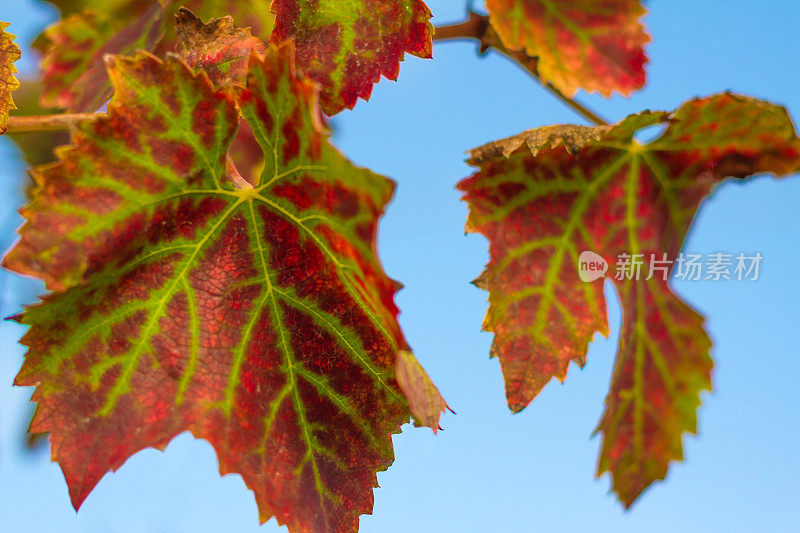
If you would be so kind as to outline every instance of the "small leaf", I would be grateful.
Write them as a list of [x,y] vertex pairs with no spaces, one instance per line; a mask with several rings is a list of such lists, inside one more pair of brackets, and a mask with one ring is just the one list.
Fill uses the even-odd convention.
[[356,0],[344,2],[336,0],[273,0],[272,9],[276,17],[271,41],[276,44],[292,38],[297,43],[297,68],[322,85],[321,101],[323,111],[331,116],[346,108],[353,108],[358,98],[369,99],[374,84],[379,82],[382,75],[391,80],[397,80],[400,64],[406,52],[424,58],[431,58],[433,28],[429,21],[432,15],[422,0]]
[[10,94],[15,90],[21,86],[14,75],[17,71],[14,63],[21,58],[21,52],[19,48],[13,41],[16,37],[4,31],[10,25],[4,22],[0,22],[0,134],[4,133],[7,129],[6,125],[10,110],[17,109]]
[[250,29],[233,28],[232,17],[225,17],[211,20],[206,25],[190,11],[182,6],[176,15],[177,50],[190,67],[204,70],[216,85],[228,83],[243,83],[247,73],[248,62],[252,51],[262,54],[266,52],[265,42],[251,35]]
[[[416,397],[406,398],[394,375],[399,356],[408,347],[398,324],[393,296],[399,285],[386,276],[375,253],[377,222],[395,189],[392,181],[351,164],[327,140],[317,108],[317,85],[295,77],[290,45],[251,57],[246,87],[215,89],[204,73],[197,75],[175,56],[162,62],[147,53],[109,61],[115,92],[107,115],[78,125],[74,146],[60,150],[58,163],[33,170],[36,187],[17,246],[5,258],[5,267],[44,279],[55,292],[24,312],[19,320],[31,327],[21,342],[30,347],[16,384],[36,387],[37,412],[30,431],[51,433],[53,459],[61,464],[74,505],[78,507],[107,471],[118,469],[133,453],[150,446],[162,449],[176,435],[187,430],[214,445],[222,474],[236,472],[255,493],[262,522],[274,516],[293,531],[357,531],[359,514],[371,512],[377,473],[393,463],[392,436],[413,413],[437,429],[439,416],[417,411]],[[261,173],[230,181],[236,162],[227,155],[242,113],[265,160]]]
[[[481,170],[459,184],[470,207],[467,230],[481,233],[490,240],[490,262],[476,284],[489,291],[490,306],[483,327],[495,333],[491,354],[500,358],[510,409],[520,412],[554,376],[563,382],[571,360],[583,366],[588,345],[596,331],[607,336],[608,329],[602,279],[589,283],[578,276],[579,253],[592,250],[613,266],[621,254],[641,254],[674,263],[700,202],[727,176],[742,178],[762,171],[782,176],[800,171],[800,141],[784,108],[736,95],[725,94],[689,101],[673,114],[647,112],[632,116],[612,127],[560,126],[536,130],[474,150],[470,162]],[[664,276],[643,271],[640,278],[617,280],[623,311],[623,326],[613,378],[600,428],[604,440],[597,474],[612,473],[615,491],[627,507],[654,481],[665,477],[669,461],[682,458],[681,433],[696,431],[696,413],[701,391],[711,389],[709,345],[702,318],[671,291]],[[668,124],[662,136],[643,146],[633,138],[638,130],[655,124]]]
[[538,71],[541,77],[569,96],[574,95],[581,88],[589,92],[597,91],[609,97],[616,90],[625,96],[644,85],[646,57],[644,47],[650,40],[640,20],[646,12],[638,0],[568,0],[564,1],[540,0],[487,0],[486,4],[492,25],[508,50],[524,50],[529,56],[538,57]]

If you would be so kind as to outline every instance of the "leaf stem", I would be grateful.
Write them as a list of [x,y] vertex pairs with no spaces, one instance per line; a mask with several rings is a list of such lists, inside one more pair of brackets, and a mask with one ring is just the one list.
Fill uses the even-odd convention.
[[480,54],[485,53],[490,47],[513,60],[534,77],[539,84],[578,114],[596,125],[609,125],[606,120],[577,100],[566,95],[550,83],[542,79],[537,68],[538,58],[527,55],[523,50],[513,51],[507,49],[491,25],[488,16],[481,15],[474,12],[469,12],[467,20],[456,24],[435,27],[434,41],[442,41],[476,39],[480,45]]
[[24,116],[10,116],[7,123],[7,133],[46,131],[53,131],[66,130],[81,121],[93,119],[97,114],[92,113],[85,113],[81,114],[62,114],[46,115]]

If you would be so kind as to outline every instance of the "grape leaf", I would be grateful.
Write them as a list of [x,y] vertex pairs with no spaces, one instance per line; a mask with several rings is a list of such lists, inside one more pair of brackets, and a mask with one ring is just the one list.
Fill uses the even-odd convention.
[[109,14],[113,14],[115,18],[124,19],[138,16],[144,11],[150,8],[154,2],[159,0],[46,0],[50,3],[56,6],[64,17],[83,12],[88,9]]
[[[489,291],[490,305],[483,328],[494,333],[492,355],[500,357],[509,407],[516,412],[526,407],[553,376],[563,381],[571,360],[583,366],[588,345],[596,331],[608,335],[602,278],[591,283],[581,281],[578,270],[579,253],[592,250],[614,266],[620,254],[642,254],[674,262],[700,202],[727,176],[742,178],[762,171],[784,176],[800,170],[800,143],[787,112],[780,107],[730,93],[690,101],[673,113],[649,112],[631,116],[613,127],[562,126],[536,130],[473,150],[469,161],[481,169],[458,185],[470,207],[467,230],[484,234],[490,241],[490,261],[476,284]],[[598,430],[604,434],[598,473],[611,472],[615,491],[627,507],[654,481],[665,477],[670,460],[682,459],[682,432],[696,432],[696,410],[701,390],[710,389],[710,342],[703,328],[703,318],[675,295],[662,275],[642,271],[642,277],[616,281],[623,310],[623,327],[610,391]],[[664,133],[649,144],[640,144],[632,137],[639,129],[667,123]]]
[[[187,0],[179,2],[172,0],[48,0],[59,8],[64,17],[89,11],[98,12],[109,18],[116,24],[127,25],[147,11],[157,2],[162,3],[170,14],[167,18],[176,13],[181,6],[190,10],[201,19],[208,19],[222,15],[230,15],[237,25],[251,27],[256,36],[267,39],[271,31],[274,18],[269,12],[269,0]],[[167,40],[172,41],[174,36],[167,34]],[[173,47],[170,41],[167,48]]]
[[271,39],[274,44],[293,38],[297,46],[297,68],[322,85],[321,102],[323,111],[331,116],[346,108],[353,108],[359,98],[368,99],[374,84],[379,82],[382,75],[391,80],[397,80],[400,64],[406,52],[424,58],[431,58],[433,28],[429,21],[432,15],[422,0],[353,0],[345,2],[334,0],[273,0],[272,10],[276,17]]
[[[92,11],[87,11],[81,14],[72,14],[45,30],[33,45],[43,54],[41,63],[42,75],[42,87],[41,106],[48,108],[57,108],[72,109],[75,102],[80,98],[83,88],[75,82],[89,67],[93,60],[102,64],[102,58],[97,56],[97,52],[114,34],[107,17]],[[104,88],[99,88],[102,93]]]
[[122,29],[110,23],[109,17],[90,11],[69,16],[45,31],[39,45],[43,52],[42,67],[43,89],[42,106],[62,108],[76,112],[94,112],[111,97],[111,85],[106,74],[104,58],[107,54],[131,53],[138,49],[152,50],[163,35],[164,10],[159,2],[153,2],[151,7]]
[[[315,83],[294,77],[291,45],[252,58],[245,88],[216,90],[204,73],[194,74],[177,56],[161,61],[144,52],[131,59],[117,57],[108,63],[115,92],[107,115],[78,125],[73,146],[59,150],[59,162],[32,171],[37,186],[31,203],[21,211],[27,220],[19,242],[5,258],[5,267],[44,279],[55,292],[17,318],[31,327],[21,342],[30,348],[15,383],[36,388],[33,398],[39,404],[30,431],[51,433],[52,457],[61,464],[76,509],[107,471],[119,468],[134,452],[149,446],[161,449],[183,430],[209,441],[218,453],[221,473],[237,472],[255,493],[262,522],[274,516],[293,531],[356,531],[360,514],[371,512],[377,473],[393,462],[392,436],[411,415],[437,430],[440,404],[423,399],[435,388],[430,383],[403,391],[394,376],[400,352],[407,349],[392,298],[399,285],[385,275],[375,252],[377,221],[395,189],[392,181],[349,163],[328,141],[322,129]],[[235,163],[225,158],[242,112],[267,160],[261,173],[244,181],[230,180],[226,170],[236,172]]]
[[[169,28],[163,23],[179,10],[171,0],[125,1],[108,3],[89,0],[68,2],[54,2],[65,10],[66,17],[45,31],[35,43],[42,53],[43,80],[45,88],[42,103],[43,107],[58,107],[79,112],[97,110],[110,96],[111,86],[106,74],[103,58],[106,54],[128,54],[140,49],[149,51],[174,49],[176,36],[165,31]],[[254,2],[240,2],[233,0],[216,0],[212,1],[190,0],[185,5],[202,15],[229,13],[241,24],[253,26],[259,34],[268,33],[272,26],[272,19],[268,12],[267,0],[258,0]]]
[[645,84],[645,66],[648,61],[643,48],[650,40],[643,26],[639,21],[646,12],[638,0],[570,0],[566,1],[540,0],[487,0],[486,4],[492,25],[508,50],[523,50],[529,55],[538,58],[537,70],[541,77],[569,96],[573,95],[581,88],[589,92],[597,91],[607,96],[617,91],[626,96]]
[[4,22],[0,22],[0,134],[5,132],[8,115],[10,110],[17,109],[10,94],[20,86],[14,75],[17,71],[14,63],[21,58],[21,52],[19,48],[13,41],[15,37],[4,30],[10,25]]
[[251,35],[250,29],[233,28],[232,17],[213,19],[206,24],[185,8],[180,8],[176,16],[177,50],[188,65],[196,69],[203,69],[217,86],[227,83],[242,83],[246,76],[249,59],[252,51],[263,54],[267,48],[263,41]]

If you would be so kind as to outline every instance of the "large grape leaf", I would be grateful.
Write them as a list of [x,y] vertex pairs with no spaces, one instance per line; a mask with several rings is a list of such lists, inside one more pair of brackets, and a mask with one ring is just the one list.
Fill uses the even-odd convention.
[[106,54],[128,54],[140,49],[149,51],[160,50],[173,50],[176,37],[167,21],[173,19],[184,4],[201,17],[229,15],[239,24],[250,26],[261,36],[268,35],[272,27],[272,18],[268,11],[267,0],[242,2],[237,0],[188,0],[184,2],[169,0],[116,0],[111,2],[94,0],[53,1],[66,17],[46,30],[34,44],[43,53],[42,72],[44,87],[42,106],[57,107],[79,112],[95,110],[110,97],[111,85],[106,74],[103,58]]
[[4,133],[7,129],[6,124],[8,117],[9,111],[16,108],[10,94],[20,86],[18,80],[14,77],[17,70],[14,64],[21,56],[21,52],[19,48],[13,41],[15,37],[5,31],[9,24],[4,22],[0,22],[0,133]]
[[[458,185],[471,207],[466,229],[484,234],[489,240],[490,263],[476,283],[489,291],[490,305],[483,328],[494,333],[492,354],[500,358],[510,409],[521,411],[554,376],[563,382],[571,360],[583,366],[587,347],[595,332],[608,333],[602,278],[590,283],[581,281],[578,269],[579,254],[588,250],[599,254],[613,267],[621,253],[675,261],[700,202],[727,176],[742,178],[762,171],[784,176],[800,170],[800,141],[784,108],[728,93],[689,101],[673,113],[647,112],[632,116],[612,127],[559,126],[535,130],[473,150],[470,161],[481,169]],[[643,270],[641,277],[615,281],[623,309],[622,331],[611,387],[599,429],[604,435],[598,473],[611,472],[614,489],[627,507],[654,481],[665,477],[670,460],[682,458],[682,432],[696,432],[696,411],[702,390],[710,389],[710,342],[703,328],[703,318],[672,292],[664,275]],[[662,135],[644,146],[633,138],[638,129],[667,123]]]
[[638,0],[487,0],[486,4],[492,25],[508,50],[524,50],[527,54],[538,58],[537,70],[541,77],[569,96],[582,88],[589,92],[597,91],[607,96],[616,91],[626,96],[645,84],[645,66],[648,61],[643,48],[650,40],[640,20],[646,12]]
[[429,21],[432,15],[422,0],[272,0],[272,10],[276,16],[271,41],[276,44],[292,38],[297,43],[297,68],[322,85],[321,100],[323,111],[331,116],[346,108],[353,108],[359,98],[368,99],[375,83],[380,82],[381,75],[395,81],[399,74],[399,64],[406,52],[424,58],[431,58],[433,28]]
[[[36,388],[33,398],[39,404],[30,431],[51,434],[52,456],[62,467],[74,506],[78,507],[107,471],[119,468],[134,452],[149,446],[161,449],[177,434],[186,430],[209,441],[218,453],[221,473],[238,472],[255,493],[262,521],[274,516],[293,531],[356,531],[360,514],[371,512],[377,473],[393,462],[391,437],[410,416],[436,429],[443,402],[425,374],[409,363],[393,297],[399,285],[386,276],[375,254],[377,220],[394,192],[392,181],[349,163],[327,140],[317,108],[317,85],[294,77],[291,45],[269,51],[265,57],[252,56],[245,88],[216,90],[203,72],[198,75],[175,56],[163,62],[148,54],[111,60],[108,67],[115,91],[107,116],[79,124],[71,147],[60,149],[58,162],[32,171],[36,186],[19,242],[5,258],[5,267],[44,279],[55,292],[17,318],[31,327],[21,342],[30,348],[15,383]],[[236,161],[225,158],[239,120],[239,109],[267,160],[261,174],[231,181]],[[411,365],[413,382],[399,385],[394,372],[408,375]]]

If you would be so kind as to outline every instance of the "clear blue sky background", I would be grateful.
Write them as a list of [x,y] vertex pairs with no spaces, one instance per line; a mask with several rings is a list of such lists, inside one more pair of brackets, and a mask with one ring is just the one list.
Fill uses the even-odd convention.
[[[672,466],[667,480],[649,489],[628,513],[609,492],[610,480],[593,478],[600,440],[590,436],[602,412],[619,331],[619,308],[611,296],[611,340],[598,339],[591,347],[585,369],[572,367],[565,385],[554,382],[522,413],[514,416],[506,408],[498,361],[487,358],[491,336],[480,331],[487,295],[469,284],[487,260],[487,243],[481,236],[463,236],[466,208],[452,186],[472,171],[463,162],[465,149],[539,125],[581,121],[514,66],[496,55],[479,60],[471,43],[436,45],[434,62],[409,58],[402,66],[399,83],[381,82],[371,100],[336,118],[335,142],[352,160],[398,180],[400,189],[380,229],[380,252],[387,271],[407,286],[398,296],[402,325],[416,353],[458,414],[445,416],[440,435],[408,426],[394,439],[397,461],[387,472],[378,474],[374,515],[361,518],[363,532],[483,532],[487,531],[704,532],[796,531],[800,522],[800,358],[800,179],[757,178],[745,183],[725,183],[704,203],[684,250],[695,252],[759,252],[765,257],[758,282],[678,282],[675,289],[707,317],[716,364],[713,393],[703,396],[699,436],[684,438],[686,461]],[[4,531],[158,532],[279,531],[274,520],[259,529],[256,503],[238,475],[220,477],[212,447],[185,434],[175,439],[164,453],[146,449],[101,481],[77,515],[71,507],[63,477],[44,449],[34,453],[24,450],[23,437],[31,390],[10,387],[23,359],[20,325],[0,323],[0,528]],[[599,112],[615,121],[646,108],[672,110],[686,99],[729,89],[787,105],[794,118],[800,117],[800,1],[649,1],[650,15],[645,19],[653,40],[647,87],[629,99],[581,96]],[[26,177],[15,149],[7,139],[0,139],[0,245],[12,243]],[[9,21],[23,48],[55,14],[33,0],[2,0],[0,19]],[[2,315],[13,314],[42,287],[2,272]],[[460,0],[429,0],[437,24],[457,20],[464,14]],[[29,55],[22,64],[23,73],[32,73],[36,63]]]

